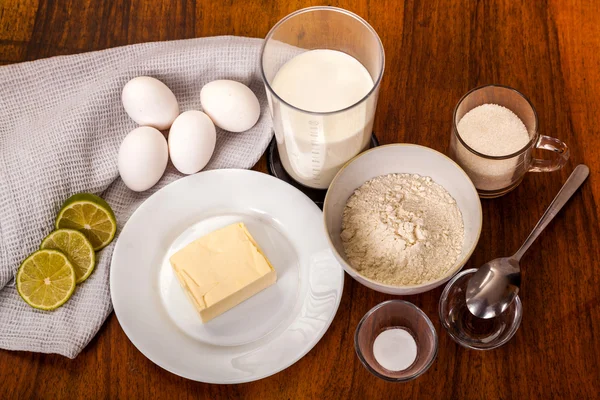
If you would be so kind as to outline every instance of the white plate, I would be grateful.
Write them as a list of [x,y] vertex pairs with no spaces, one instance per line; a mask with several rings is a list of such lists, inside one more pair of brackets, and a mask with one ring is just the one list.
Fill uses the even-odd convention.
[[[179,180],[158,191],[143,203],[130,218],[121,232],[113,254],[110,282],[114,310],[123,329],[134,345],[149,359],[166,370],[186,378],[209,383],[239,383],[257,380],[281,371],[299,360],[320,340],[335,316],[343,292],[343,271],[329,248],[319,208],[296,188],[268,175],[248,170],[216,170],[199,173]],[[277,271],[277,283],[204,325],[178,284],[168,260],[169,256],[193,240],[216,229],[238,221],[244,222]]]

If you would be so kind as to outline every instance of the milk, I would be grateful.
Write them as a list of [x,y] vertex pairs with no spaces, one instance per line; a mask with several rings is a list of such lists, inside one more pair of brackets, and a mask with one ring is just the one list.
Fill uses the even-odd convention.
[[293,108],[275,99],[270,99],[270,103],[280,158],[285,169],[294,179],[304,185],[315,188],[327,188],[338,170],[350,159],[369,146],[377,97],[376,93],[356,106],[374,87],[373,79],[367,70],[358,60],[343,52],[332,50],[319,49],[304,52],[287,61],[277,72],[272,82],[272,88],[277,95]]

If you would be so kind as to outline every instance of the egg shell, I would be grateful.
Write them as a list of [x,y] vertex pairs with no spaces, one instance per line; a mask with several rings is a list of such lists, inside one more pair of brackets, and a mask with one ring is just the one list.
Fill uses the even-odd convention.
[[203,112],[194,110],[190,110],[183,113],[176,118],[170,130],[168,139],[169,151],[173,165],[181,172],[185,174],[193,174],[204,168],[209,161],[214,151],[216,143],[216,129],[210,118]]
[[131,79],[124,87],[122,94],[122,102],[125,109],[130,118],[140,125],[153,127],[160,130],[168,129],[179,114],[179,107],[174,94],[164,83],[154,78],[146,76],[142,76]]
[[139,192],[144,191],[154,186],[160,179],[164,173],[168,162],[168,147],[167,142],[163,134],[155,128],[149,127],[139,127],[130,132],[125,138],[121,144],[118,156],[118,168],[120,175],[127,187],[134,191]]
[[242,132],[248,130],[254,126],[260,117],[260,104],[255,94],[246,86],[240,82],[229,80],[216,80],[205,85],[202,89],[200,95],[201,104],[204,112],[211,118],[215,125],[225,130],[232,132]]

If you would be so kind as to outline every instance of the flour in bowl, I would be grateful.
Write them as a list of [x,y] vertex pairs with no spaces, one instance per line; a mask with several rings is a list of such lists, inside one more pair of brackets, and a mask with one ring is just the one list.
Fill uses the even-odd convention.
[[371,179],[358,188],[349,199],[343,212],[342,231],[341,235],[346,255],[352,267],[362,275],[380,283],[399,286],[418,285],[440,278],[448,273],[455,263],[461,253],[464,237],[464,229],[462,215],[454,199],[445,189],[430,178],[414,174],[389,174]]

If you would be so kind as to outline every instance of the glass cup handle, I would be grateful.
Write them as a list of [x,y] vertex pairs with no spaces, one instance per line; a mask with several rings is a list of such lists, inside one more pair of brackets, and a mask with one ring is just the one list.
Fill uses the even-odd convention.
[[537,149],[550,150],[558,155],[552,159],[547,160],[534,158],[529,171],[532,172],[549,172],[559,170],[565,165],[569,158],[569,148],[565,143],[558,139],[541,134],[535,146]]

